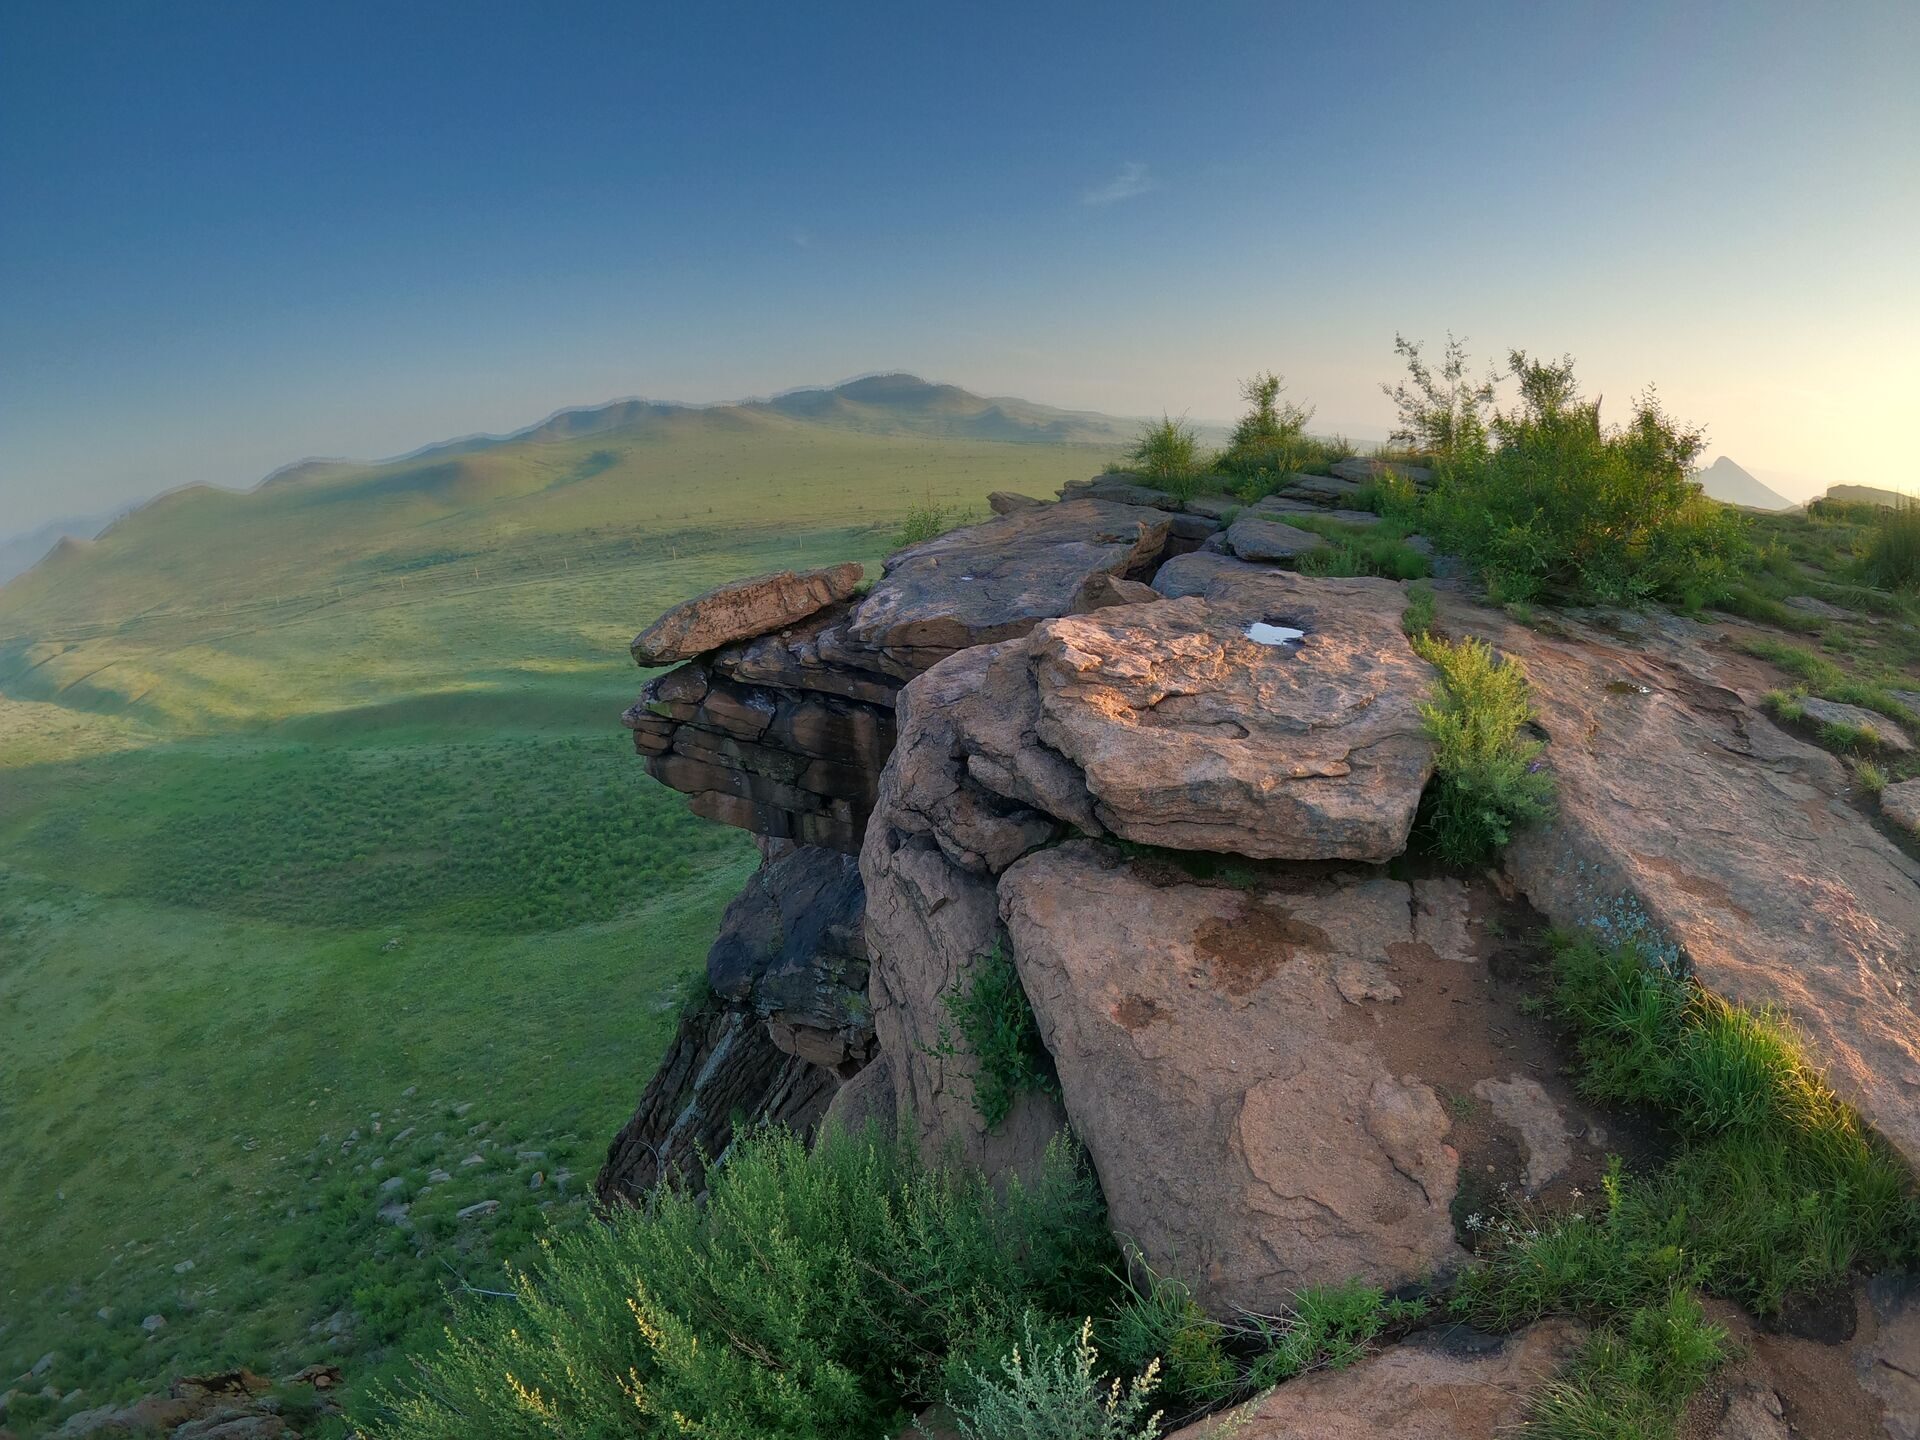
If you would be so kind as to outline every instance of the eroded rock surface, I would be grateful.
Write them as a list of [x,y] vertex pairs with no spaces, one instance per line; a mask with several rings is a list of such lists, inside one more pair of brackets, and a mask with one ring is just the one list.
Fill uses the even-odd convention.
[[1885,787],[1879,798],[1879,811],[1888,821],[1909,831],[1920,833],[1920,779],[1903,782]]
[[1310,551],[1325,547],[1328,542],[1316,533],[1255,514],[1249,513],[1236,518],[1226,531],[1224,541],[1226,549],[1239,558],[1253,562],[1291,562]]
[[1514,1433],[1525,1417],[1528,1401],[1573,1357],[1584,1331],[1568,1322],[1544,1321],[1500,1339],[1457,1327],[1429,1331],[1344,1370],[1310,1374],[1280,1386],[1258,1401],[1176,1432],[1170,1440],[1439,1440],[1494,1440]]
[[961,649],[1025,634],[1040,620],[1069,613],[1074,596],[1090,577],[1107,573],[1129,579],[1146,579],[1165,547],[1172,517],[1153,508],[1088,499],[1011,512],[987,522],[947,534],[889,556],[885,575],[853,610],[845,626],[849,640],[872,654],[877,668],[905,679]]
[[1156,1270],[1186,1277],[1210,1310],[1266,1309],[1291,1290],[1358,1277],[1390,1287],[1446,1268],[1461,1259],[1450,1216],[1459,1162],[1447,1108],[1433,1086],[1402,1068],[1343,988],[1372,1001],[1391,946],[1414,944],[1408,886],[1386,878],[1298,876],[1247,891],[1172,882],[1085,841],[1029,855],[1003,876],[998,896],[1023,984],[1058,1070],[1066,1108],[1099,1173],[1115,1230],[1138,1245]]
[[686,660],[729,643],[759,635],[803,619],[834,602],[848,600],[860,582],[863,573],[859,564],[848,563],[804,572],[785,571],[733,582],[710,590],[669,610],[634,639],[631,649],[636,662],[644,666],[664,665]]
[[1780,1007],[1792,1018],[1829,1082],[1913,1162],[1920,1163],[1920,867],[1852,808],[1841,763],[1776,727],[1758,708],[1767,680],[1737,666],[1707,628],[1670,617],[1623,617],[1606,629],[1569,620],[1555,636],[1531,631],[1443,591],[1441,624],[1454,634],[1479,634],[1526,665],[1558,790],[1557,819],[1519,832],[1506,853],[1506,868],[1536,906],[1555,922],[1685,956],[1703,985],[1737,1004]]

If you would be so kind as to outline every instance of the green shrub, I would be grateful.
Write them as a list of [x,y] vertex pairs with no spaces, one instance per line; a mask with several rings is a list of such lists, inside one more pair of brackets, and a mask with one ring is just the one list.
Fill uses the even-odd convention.
[[1579,396],[1570,358],[1542,362],[1516,350],[1509,358],[1519,387],[1519,404],[1491,419],[1492,445],[1478,453],[1463,444],[1459,458],[1441,467],[1436,488],[1425,504],[1426,517],[1445,548],[1465,556],[1479,571],[1497,602],[1548,597],[1583,603],[1632,603],[1659,598],[1693,608],[1725,594],[1739,577],[1745,556],[1744,521],[1738,512],[1705,497],[1690,476],[1704,436],[1669,419],[1651,392],[1636,399],[1631,419],[1623,428],[1603,425],[1599,403]]
[[1898,1264],[1920,1253],[1920,1208],[1904,1168],[1807,1063],[1792,1033],[1778,1016],[1738,1009],[1673,974],[1632,945],[1606,950],[1585,942],[1564,945],[1556,960],[1555,1008],[1574,1033],[1582,1090],[1596,1100],[1650,1109],[1672,1129],[1680,1148],[1657,1174],[1629,1179],[1615,1166],[1606,1183],[1604,1212],[1538,1219],[1524,1215],[1490,1221],[1493,1256],[1462,1285],[1463,1307],[1470,1316],[1505,1328],[1557,1310],[1601,1318],[1667,1302],[1673,1291],[1700,1288],[1735,1298],[1763,1313],[1776,1312],[1787,1295],[1840,1284],[1856,1263]]
[[1161,1433],[1161,1413],[1147,1413],[1159,1368],[1152,1361],[1129,1383],[1101,1376],[1090,1323],[1086,1321],[1075,1338],[1061,1344],[1036,1333],[1031,1315],[1023,1325],[1024,1341],[1001,1361],[999,1379],[971,1370],[972,1394],[949,1401],[958,1431],[967,1440],[1156,1440]]
[[1383,392],[1395,403],[1399,419],[1391,438],[1433,459],[1442,471],[1480,460],[1488,451],[1497,373],[1492,372],[1476,383],[1466,376],[1469,362],[1464,342],[1449,334],[1438,375],[1421,355],[1422,343],[1409,341],[1396,333],[1395,350],[1405,361],[1409,379],[1396,385],[1382,385]]
[[1877,516],[1865,565],[1865,574],[1874,585],[1890,590],[1920,590],[1920,503],[1908,503],[1893,509],[1882,509]]
[[1425,578],[1431,574],[1431,564],[1425,555],[1406,544],[1403,539],[1389,535],[1372,535],[1362,529],[1331,539],[1331,544],[1302,554],[1297,563],[1298,573],[1320,577],[1373,576],[1405,581]]
[[1298,1293],[1290,1312],[1276,1317],[1254,1316],[1247,1321],[1258,1349],[1248,1375],[1252,1389],[1264,1389],[1316,1368],[1341,1369],[1363,1358],[1388,1322],[1418,1319],[1426,1313],[1425,1301],[1387,1301],[1380,1289],[1355,1282],[1339,1286],[1311,1287]]
[[1471,638],[1453,644],[1425,633],[1412,636],[1414,650],[1441,672],[1441,683],[1435,700],[1421,707],[1426,730],[1435,747],[1435,773],[1422,800],[1420,827],[1430,849],[1448,864],[1467,865],[1481,863],[1507,843],[1515,826],[1549,815],[1554,785],[1538,760],[1543,745],[1521,735],[1532,714],[1526,671],[1515,660],[1502,661],[1488,644]]
[[[948,1013],[977,1064],[973,1083],[975,1108],[991,1130],[1005,1120],[1019,1096],[1030,1089],[1057,1094],[1057,1081],[1015,964],[1003,945],[997,944],[990,953],[977,959],[967,990],[943,996]],[[939,1051],[948,1055],[958,1053],[958,1045],[944,1036]]]
[[1010,1181],[1003,1196],[979,1173],[926,1168],[912,1146],[832,1131],[812,1150],[782,1129],[761,1129],[740,1137],[726,1165],[712,1171],[706,1202],[665,1190],[592,1232],[549,1241],[532,1272],[511,1277],[515,1300],[462,1301],[443,1347],[420,1362],[417,1378],[356,1423],[371,1440],[502,1440],[530,1436],[709,1434],[821,1440],[888,1433],[902,1404],[925,1404],[968,1386],[970,1370],[995,1363],[1029,1315],[1085,1315],[1108,1303],[1112,1250],[1096,1186],[1062,1141],[1056,1143],[1030,1187]]
[[1861,760],[1854,765],[1853,772],[1856,781],[1867,794],[1877,795],[1890,783],[1887,774],[1879,765],[1867,760]]
[[1197,430],[1188,423],[1164,416],[1160,422],[1150,423],[1143,428],[1130,455],[1133,470],[1147,482],[1183,499],[1192,498],[1207,467],[1202,463]]

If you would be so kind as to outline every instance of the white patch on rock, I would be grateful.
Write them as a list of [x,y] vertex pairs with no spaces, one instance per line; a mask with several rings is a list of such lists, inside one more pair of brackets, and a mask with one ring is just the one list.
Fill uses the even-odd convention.
[[1297,628],[1263,622],[1254,622],[1248,626],[1245,632],[1246,638],[1263,645],[1278,646],[1295,644],[1302,640],[1305,632]]

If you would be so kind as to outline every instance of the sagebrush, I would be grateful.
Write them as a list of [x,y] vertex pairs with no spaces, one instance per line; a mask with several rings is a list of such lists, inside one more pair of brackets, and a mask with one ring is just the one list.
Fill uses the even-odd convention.
[[[1422,630],[1410,636],[1414,649],[1441,673],[1437,696],[1421,708],[1427,735],[1434,745],[1434,775],[1422,799],[1418,826],[1427,846],[1447,864],[1472,865],[1485,861],[1507,843],[1515,828],[1551,814],[1553,782],[1540,756],[1544,746],[1525,733],[1532,714],[1527,672],[1515,659],[1499,657],[1489,645],[1472,637],[1453,643]],[[1431,610],[1416,600],[1414,609],[1430,618]]]

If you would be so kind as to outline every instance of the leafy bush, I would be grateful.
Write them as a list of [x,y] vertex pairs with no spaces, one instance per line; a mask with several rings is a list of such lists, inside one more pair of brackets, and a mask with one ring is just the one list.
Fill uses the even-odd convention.
[[1161,1413],[1146,1410],[1157,1379],[1158,1365],[1152,1361],[1129,1383],[1100,1376],[1090,1320],[1070,1342],[1052,1343],[1036,1332],[1032,1315],[1023,1323],[1024,1346],[1017,1346],[1001,1363],[1002,1379],[971,1372],[973,1395],[950,1402],[958,1431],[968,1440],[1156,1440],[1161,1433]]
[[357,1424],[373,1440],[492,1440],[528,1436],[709,1434],[821,1440],[886,1433],[901,1407],[969,1391],[972,1372],[996,1362],[1029,1315],[1085,1315],[1107,1302],[1112,1248],[1095,1184],[1060,1141],[1029,1188],[1010,1181],[1003,1197],[979,1173],[928,1169],[910,1145],[830,1132],[812,1152],[786,1131],[764,1128],[741,1137],[725,1167],[712,1171],[705,1204],[665,1189],[592,1233],[551,1241],[533,1272],[512,1277],[515,1300],[461,1303],[444,1348],[420,1362],[418,1377]]
[[1417,582],[1407,586],[1407,604],[1402,617],[1402,630],[1410,637],[1424,637],[1432,629],[1436,616],[1436,594],[1431,584],[1423,582]]
[[1431,574],[1431,566],[1427,556],[1406,543],[1404,528],[1387,522],[1368,527],[1351,526],[1315,515],[1288,516],[1289,523],[1325,536],[1331,543],[1301,555],[1296,565],[1301,574],[1325,577],[1376,576],[1399,580],[1422,579]]
[[1147,481],[1184,500],[1196,493],[1199,481],[1206,468],[1201,461],[1198,433],[1192,425],[1163,415],[1163,420],[1144,426],[1130,455],[1134,471]]
[[[947,1010],[977,1065],[973,1082],[975,1108],[990,1129],[999,1126],[1021,1094],[1032,1089],[1057,1094],[1057,1081],[1015,964],[1003,945],[997,945],[976,961],[967,990],[943,996]],[[949,1037],[941,1042],[941,1053],[954,1055],[959,1049]]]
[[1442,673],[1437,699],[1421,707],[1426,730],[1435,747],[1435,775],[1422,800],[1420,826],[1429,847],[1448,864],[1469,865],[1482,862],[1507,843],[1515,827],[1550,814],[1554,783],[1537,761],[1543,745],[1520,734],[1532,717],[1527,674],[1517,661],[1500,659],[1488,644],[1471,638],[1454,644],[1422,632],[1410,637],[1415,650]]
[[1889,590],[1920,590],[1920,503],[1911,503],[1879,511],[1865,565],[1865,573],[1873,584]]
[[1395,350],[1405,361],[1409,379],[1396,385],[1382,385],[1383,392],[1395,403],[1399,420],[1390,438],[1434,459],[1442,470],[1481,459],[1488,451],[1497,373],[1491,372],[1478,383],[1467,379],[1468,358],[1464,342],[1449,334],[1438,375],[1421,355],[1421,345],[1396,334]]
[[1740,514],[1705,497],[1690,476],[1704,436],[1668,418],[1651,391],[1636,399],[1631,420],[1621,428],[1602,424],[1599,402],[1579,396],[1571,358],[1539,362],[1516,350],[1509,359],[1520,390],[1518,405],[1491,418],[1489,447],[1462,434],[1424,510],[1443,545],[1474,563],[1497,601],[1524,601],[1544,596],[1584,603],[1633,603],[1656,598],[1696,606],[1725,593],[1738,577],[1746,548]]

